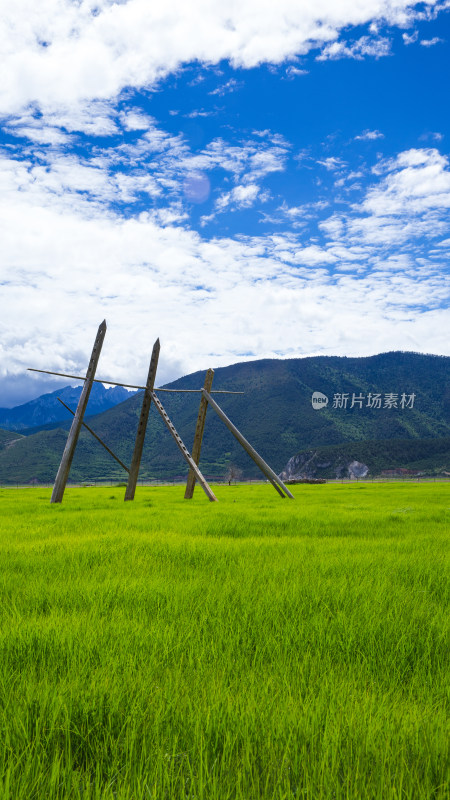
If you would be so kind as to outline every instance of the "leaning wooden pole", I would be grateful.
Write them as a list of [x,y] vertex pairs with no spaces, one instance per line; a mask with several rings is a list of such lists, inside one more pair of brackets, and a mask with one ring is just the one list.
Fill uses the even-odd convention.
[[[119,464],[125,471],[129,473],[129,469],[114,453],[92,429],[83,421],[82,426],[90,433]],[[58,396],[57,399],[74,417],[76,413],[65,403],[61,400]]]
[[107,327],[105,319],[99,327],[92,352],[83,387],[65,447],[61,461],[55,481],[50,503],[61,503],[65,489],[70,469],[88,401],[105,335]]
[[294,497],[281,480],[250,444],[231,421],[207,391],[204,388],[202,391],[203,395],[230,431],[240,443],[244,449],[268,479],[274,486],[281,496],[284,497],[283,493],[292,500]]
[[129,472],[129,476],[126,490],[124,500],[127,501],[134,499],[139,470],[142,454],[153,390],[155,381],[160,349],[160,343],[159,338],[154,342],[146,386],[144,393],[134,450]]
[[[194,439],[192,451],[192,459],[198,467],[200,459],[201,449],[206,417],[207,408],[208,402],[202,394],[200,403]],[[194,470],[190,468],[188,475],[184,499],[192,499],[196,481],[196,476]],[[204,384],[204,389],[209,393],[211,390],[214,373],[214,369],[208,369],[206,373]]]
[[154,403],[163,420],[189,466],[194,472],[198,481],[202,487],[209,500],[212,502],[217,502],[217,499],[195,462],[193,460],[191,455],[184,444],[161,403],[155,393],[153,391],[152,398]]

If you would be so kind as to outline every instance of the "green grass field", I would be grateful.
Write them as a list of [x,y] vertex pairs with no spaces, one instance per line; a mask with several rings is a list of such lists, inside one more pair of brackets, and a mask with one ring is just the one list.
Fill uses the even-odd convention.
[[49,489],[0,490],[0,604],[1,628],[0,719],[0,800],[109,799],[265,800],[359,798],[430,800],[449,797],[448,722],[449,583],[446,563],[450,510],[450,485],[437,484],[293,486],[296,501],[281,500],[270,485],[218,487],[219,504],[210,504],[198,487],[193,501],[183,501],[183,488],[139,488],[134,503],[123,503],[124,488],[67,490],[62,506],[51,506]]

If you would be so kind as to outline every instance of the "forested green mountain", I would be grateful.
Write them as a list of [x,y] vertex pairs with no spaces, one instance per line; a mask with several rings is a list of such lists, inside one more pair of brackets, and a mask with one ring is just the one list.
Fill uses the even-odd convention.
[[[235,424],[276,471],[280,472],[290,458],[300,450],[356,442],[398,439],[438,439],[450,436],[450,357],[404,352],[392,352],[365,358],[318,357],[278,360],[263,360],[237,364],[216,370],[213,388],[245,391],[243,395],[217,395],[216,399]],[[0,452],[0,482],[53,481],[68,433],[60,428],[28,436]],[[205,475],[223,476],[228,463],[233,462],[249,477],[258,475],[257,469],[213,411],[209,408],[200,465]],[[128,400],[90,419],[89,424],[126,463],[130,463],[143,393],[138,393]],[[187,467],[157,412],[152,407],[140,475],[144,478],[162,478],[186,474]],[[125,474],[92,437],[84,431],[74,457],[71,479],[125,478]],[[188,449],[192,444],[200,394],[164,394],[159,396]],[[169,388],[201,388],[205,373],[197,372],[171,383]],[[321,392],[329,398],[328,406],[315,410],[311,404],[312,392]],[[347,407],[333,407],[333,399],[347,394]],[[397,407],[383,407],[390,394],[397,395]],[[376,394],[380,395],[381,407],[367,407]],[[406,403],[413,406],[401,408],[401,395]]]
[[5,430],[0,428],[0,451],[10,446],[15,442],[23,436],[15,432],[9,430]]

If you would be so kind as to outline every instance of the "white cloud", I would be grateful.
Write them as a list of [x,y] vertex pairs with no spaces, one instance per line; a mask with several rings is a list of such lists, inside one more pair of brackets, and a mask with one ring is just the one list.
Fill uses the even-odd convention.
[[74,104],[70,107],[64,106],[55,107],[44,114],[36,107],[32,106],[22,110],[20,114],[7,117],[4,122],[4,129],[13,135],[24,136],[35,142],[54,144],[61,144],[71,141],[71,134],[82,132],[92,136],[109,136],[118,132],[116,121],[116,112],[111,103],[95,101]]
[[323,166],[330,171],[335,171],[343,168],[347,165],[341,158],[335,157],[328,157],[322,160],[318,160],[317,164],[318,163]]
[[238,209],[252,206],[260,193],[260,187],[255,184],[248,184],[246,185],[239,185],[233,188],[231,191],[220,196],[216,202],[216,208],[220,211],[230,206],[233,206]]
[[70,105],[66,104],[56,105],[50,110],[46,109],[44,117],[47,122],[72,133],[83,132],[92,136],[110,136],[119,132],[116,122],[116,112],[113,106],[107,101],[95,100],[75,102]]
[[426,40],[424,39],[419,42],[421,46],[430,47],[434,46],[435,45],[444,41],[442,38],[438,37],[433,37],[432,39]]
[[125,130],[130,131],[141,131],[154,127],[154,119],[145,114],[139,109],[132,109],[120,114],[120,119]]
[[275,214],[265,214],[261,221],[279,225],[288,222],[289,226],[295,230],[306,227],[308,222],[314,220],[318,213],[328,207],[328,201],[323,200],[321,201],[305,203],[298,206],[290,206],[284,201],[276,210]]
[[[371,268],[382,259],[387,264],[400,263],[396,247],[402,246],[404,256],[407,249],[416,262],[427,249],[422,240],[432,241],[450,231],[450,221],[448,211],[450,204],[450,172],[448,159],[435,149],[413,149],[400,153],[396,158],[380,161],[372,172],[375,177],[359,201],[344,211],[319,222],[318,227],[331,242],[329,252],[337,254],[336,244],[354,249],[361,246],[366,249],[361,263]],[[351,256],[340,254],[340,258],[351,261]]]
[[[98,322],[106,316],[109,326],[101,367],[102,375],[140,383],[147,373],[150,342],[160,334],[163,343],[160,382],[201,367],[236,362],[246,340],[259,358],[289,351],[291,355],[323,351],[359,355],[399,347],[447,352],[444,258],[448,240],[449,171],[447,158],[434,149],[412,149],[378,165],[359,204],[350,207],[344,196],[339,213],[322,220],[329,199],[306,204],[275,198],[272,222],[285,226],[278,236],[217,237],[209,242],[187,227],[186,206],[209,195],[211,200],[202,223],[212,222],[219,212],[262,206],[269,198],[263,179],[286,168],[291,144],[267,128],[230,143],[218,137],[193,154],[183,136],[166,133],[151,116],[134,107],[131,88],[157,89],[161,79],[192,62],[210,66],[226,58],[235,66],[288,63],[312,49],[321,50],[323,59],[381,57],[391,52],[385,25],[405,27],[442,5],[430,1],[416,13],[416,3],[400,0],[320,0],[314,4],[301,0],[242,0],[225,6],[217,0],[169,1],[159,5],[143,0],[40,0],[17,0],[3,8],[0,42],[4,80],[0,85],[0,107],[8,133],[25,139],[0,156],[0,220],[2,304],[0,327],[2,374],[21,376],[27,365],[84,370]],[[344,188],[360,175],[335,155],[321,159],[326,170],[337,172]],[[239,87],[212,67],[221,83],[213,93],[220,95]],[[82,132],[99,139],[88,157],[81,157]],[[351,41],[351,28],[371,22],[371,35]],[[368,141],[382,138],[380,131],[367,129],[355,138]],[[130,134],[108,148],[101,139],[125,131]],[[291,78],[305,72],[291,64],[279,72]],[[439,250],[427,252],[416,243],[424,236]],[[216,112],[199,109],[186,116],[205,116]],[[365,339],[358,335],[363,312]],[[113,102],[123,89],[120,108]],[[125,203],[126,218],[116,210]],[[418,305],[432,309],[418,313]]]
[[[188,63],[218,64],[223,58],[236,66],[251,68],[264,63],[277,64],[325,45],[323,58],[379,56],[389,53],[389,40],[383,38],[363,37],[349,45],[336,41],[341,30],[382,20],[389,26],[406,26],[423,13],[413,0],[339,0],[322,0],[314,4],[301,0],[280,0],[276,4],[263,0],[246,0],[226,6],[218,0],[166,0],[164,4],[138,0],[119,2],[85,0],[75,3],[70,0],[18,0],[3,6],[0,49],[2,53],[2,74],[9,77],[0,84],[0,113],[9,114],[35,103],[42,109],[73,106],[91,100],[105,100],[116,97],[125,87],[155,86],[161,78]],[[436,6],[435,0],[428,0],[419,6],[426,11]]]
[[406,46],[410,45],[414,43],[418,40],[418,35],[419,35],[417,30],[416,30],[412,32],[414,33],[409,34],[406,32],[402,33],[402,35],[403,41]]
[[[398,217],[392,216],[384,216],[379,213],[368,214],[368,216],[348,217],[346,235],[351,242],[365,242],[373,246],[380,247],[387,249],[397,246],[410,244],[418,238],[423,237],[430,238],[436,235],[442,235],[448,228],[448,223],[437,215],[427,215],[422,219],[418,218],[408,219],[407,214]],[[363,210],[369,211],[367,207]]]
[[435,142],[440,142],[444,139],[444,135],[440,132],[433,132],[429,131],[421,135],[419,138],[420,141],[424,141],[431,140]]
[[17,137],[21,137],[37,144],[51,145],[55,146],[64,144],[70,142],[70,137],[58,128],[43,124],[20,125],[15,119],[10,125],[4,125],[4,131]]
[[239,82],[235,79],[229,79],[226,83],[219,86],[215,89],[209,92],[210,95],[217,95],[221,97],[226,94],[231,93],[239,89],[244,84],[241,82]]
[[295,252],[293,259],[295,263],[302,264],[308,266],[315,266],[321,264],[332,264],[336,262],[337,258],[331,252],[319,247],[316,245],[311,245]]
[[303,76],[309,74],[309,71],[304,69],[299,68],[292,65],[286,69],[286,73],[287,77],[293,79],[298,76]]
[[369,140],[367,141],[376,140],[382,138],[384,138],[384,134],[377,130],[369,130],[367,129],[355,137],[355,140]]
[[236,183],[254,183],[260,180],[270,173],[284,170],[288,153],[288,145],[281,146],[277,144],[272,145],[271,141],[263,142],[250,139],[238,144],[232,144],[221,138],[216,138],[201,151],[193,155],[185,144],[169,149],[165,158],[162,162],[165,170],[175,173],[197,170],[201,170],[206,172],[219,168],[231,174]]
[[330,60],[336,60],[344,58],[352,58],[357,60],[361,60],[367,56],[378,58],[391,55],[391,42],[387,37],[372,38],[365,35],[359,39],[349,44],[344,41],[336,41],[326,45],[319,56],[317,56],[317,60],[321,61]]
[[139,173],[110,172],[100,164],[94,165],[88,161],[83,161],[75,156],[69,156],[51,152],[49,160],[38,163],[27,160],[18,160],[6,158],[0,160],[0,188],[6,196],[12,196],[17,192],[23,193],[24,201],[31,204],[38,203],[43,208],[52,207],[56,201],[62,209],[75,210],[82,215],[89,215],[108,208],[109,204],[115,202],[133,203],[139,193],[154,197],[161,195],[161,187],[152,175]]
[[183,115],[187,118],[205,118],[217,115],[217,110],[211,110],[207,111],[203,109],[197,109],[199,110],[194,110],[188,113]]
[[436,149],[412,149],[401,153],[396,159],[388,161],[383,165],[388,174],[379,186],[369,191],[362,206],[363,210],[380,216],[397,215],[401,213],[406,215],[417,214],[434,209],[445,209],[450,208],[450,173],[448,159],[440,154]]
[[[154,120],[132,108],[120,112],[118,116],[123,124],[137,135],[113,147],[95,147],[85,150],[85,157],[76,155],[76,146],[70,155],[68,149],[61,149],[58,136],[53,143],[49,134],[41,138],[51,145],[38,151],[28,145],[8,148],[10,161],[15,164],[14,173],[20,176],[35,192],[49,190],[69,207],[86,208],[86,214],[94,201],[104,209],[122,204],[129,205],[145,198],[164,198],[164,204],[172,210],[178,202],[204,202],[210,194],[213,172],[215,193],[223,180],[227,189],[215,209],[250,207],[257,199],[260,204],[268,200],[268,191],[259,185],[268,174],[284,170],[290,146],[282,137],[270,132],[233,144],[219,138],[214,139],[194,155],[182,135],[172,136],[157,126]],[[18,121],[17,128],[25,131],[25,125],[32,125],[35,118],[22,115]],[[43,206],[52,201],[48,193],[42,197]],[[68,134],[69,144],[74,143]],[[49,133],[46,126],[42,133]],[[130,207],[124,213],[130,214]],[[228,189],[230,182],[235,185]]]
[[343,219],[336,214],[323,221],[319,223],[319,228],[324,231],[327,236],[332,239],[337,239],[341,237],[344,231],[344,223]]
[[[374,176],[375,184],[367,194],[366,217],[360,209],[323,221],[321,230],[332,240],[323,244],[293,232],[276,236],[221,237],[208,241],[183,226],[184,208],[176,203],[126,220],[114,214],[100,198],[119,191],[118,179],[101,162],[97,167],[56,155],[49,168],[4,157],[0,162],[0,215],[2,306],[0,329],[2,375],[22,375],[28,365],[71,372],[85,369],[97,325],[105,316],[109,326],[98,374],[138,384],[145,378],[152,341],[159,335],[162,341],[160,382],[197,369],[228,364],[241,359],[242,341],[251,341],[256,357],[272,357],[289,346],[289,355],[322,352],[362,355],[394,347],[449,353],[445,276],[437,267],[417,260],[413,254],[385,250],[393,231],[411,237],[404,222],[410,212],[405,190],[411,191],[411,181],[403,185],[400,179],[409,170],[417,170],[418,197],[444,195],[445,160],[433,151],[407,152],[385,166],[384,177]],[[404,198],[404,215],[381,216],[373,202],[377,192]],[[230,199],[245,206],[258,196],[258,184],[240,182],[230,189]],[[424,211],[410,226],[428,225],[428,234],[436,236],[443,219],[434,205],[435,222]],[[298,219],[325,210],[311,205],[290,207],[284,204],[284,217]],[[133,194],[137,177],[130,176],[131,183],[120,190]],[[362,312],[364,316],[364,337],[360,336]],[[436,171],[426,177],[422,172],[430,167]]]
[[266,149],[259,149],[252,153],[249,160],[249,166],[250,170],[247,180],[256,180],[270,173],[284,170],[285,162],[287,154],[285,148],[274,147],[270,147]]

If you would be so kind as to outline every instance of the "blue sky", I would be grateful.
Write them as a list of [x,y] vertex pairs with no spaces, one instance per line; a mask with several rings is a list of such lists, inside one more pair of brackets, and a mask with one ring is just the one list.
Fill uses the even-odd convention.
[[106,317],[108,331],[98,372],[101,377],[143,383],[154,338],[161,337],[160,383],[198,369],[223,365],[246,359],[324,354],[365,355],[395,349],[450,354],[448,303],[450,239],[449,96],[450,2],[411,3],[406,0],[323,0],[319,2],[246,0],[225,5],[212,0],[158,4],[144,0],[81,2],[21,0],[0,13],[4,83],[0,89],[1,363],[0,405],[13,405],[56,387],[57,383],[25,374],[26,366],[84,373],[98,324]]

